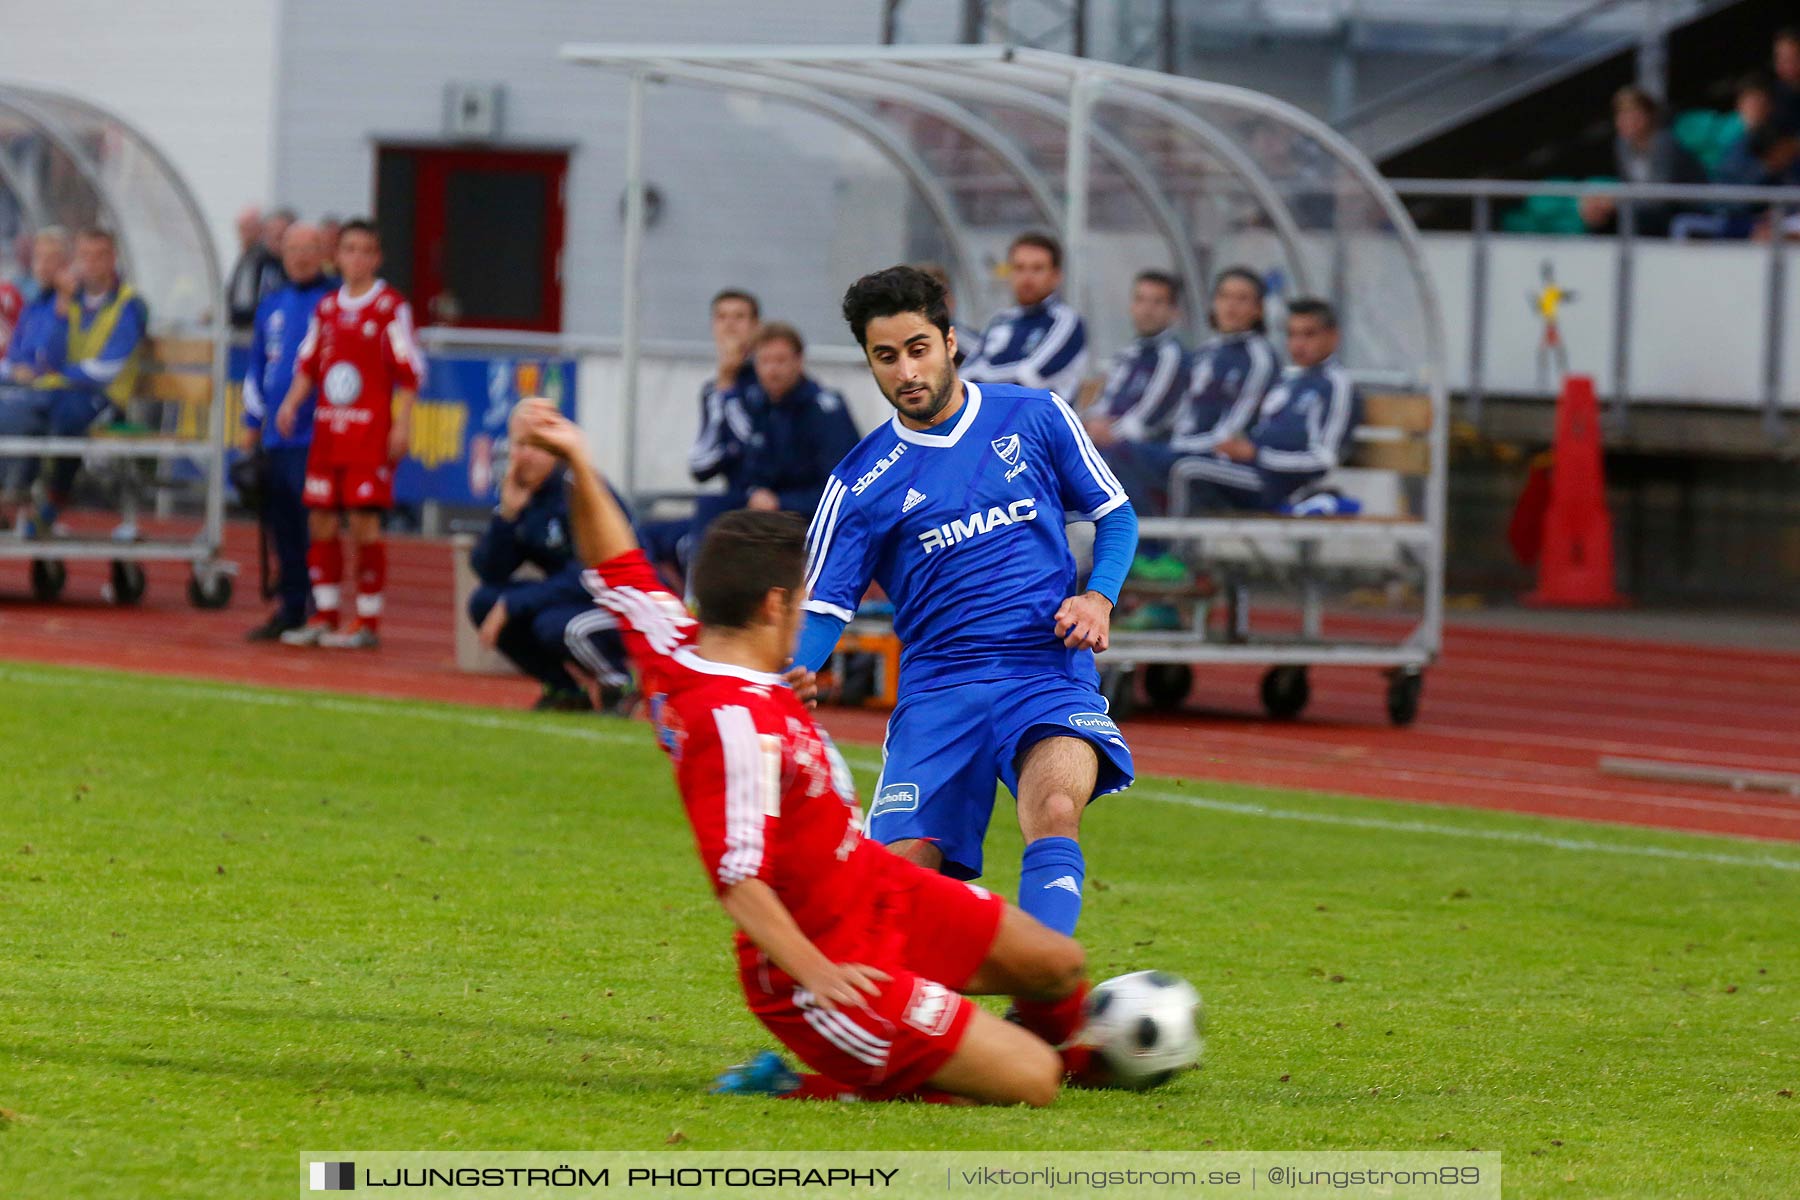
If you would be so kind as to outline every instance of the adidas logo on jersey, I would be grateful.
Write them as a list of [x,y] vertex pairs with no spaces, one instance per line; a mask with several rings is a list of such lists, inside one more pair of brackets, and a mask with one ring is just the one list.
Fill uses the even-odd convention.
[[1008,526],[1037,519],[1036,500],[1028,497],[1015,501],[1009,506],[994,506],[985,511],[978,510],[959,520],[935,527],[919,535],[918,539],[925,554],[954,545],[974,537],[987,534]]
[[1081,896],[1081,890],[1072,875],[1064,875],[1044,885],[1044,890],[1055,889],[1059,888],[1068,891],[1077,896]]
[[924,494],[913,488],[909,488],[904,501],[902,510],[903,514],[907,513],[927,498]]

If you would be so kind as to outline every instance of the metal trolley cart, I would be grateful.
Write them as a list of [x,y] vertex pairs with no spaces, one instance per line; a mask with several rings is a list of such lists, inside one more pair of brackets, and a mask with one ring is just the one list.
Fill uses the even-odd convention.
[[[151,318],[136,396],[114,424],[99,423],[86,438],[0,438],[0,457],[78,456],[118,486],[121,519],[114,531],[96,535],[21,537],[11,529],[0,531],[0,559],[26,560],[33,594],[48,601],[61,593],[71,561],[94,560],[111,563],[111,594],[117,603],[135,603],[145,594],[144,562],[173,560],[192,564],[187,597],[198,607],[221,607],[230,601],[233,565],[219,560],[223,529],[228,337],[220,264],[204,217],[189,189],[154,144],[120,118],[76,98],[0,81],[0,234],[7,245],[15,235],[58,226],[70,231],[97,224],[115,235],[122,274],[145,300]],[[170,519],[177,498],[199,497],[199,519],[181,524]],[[139,506],[153,497],[156,517],[153,537],[138,534]]]
[[[1227,663],[1267,664],[1259,692],[1265,711],[1277,719],[1298,716],[1310,699],[1309,665],[1368,666],[1386,671],[1386,710],[1394,725],[1410,725],[1419,710],[1425,670],[1442,648],[1447,421],[1442,395],[1370,391],[1365,397],[1365,419],[1348,465],[1328,477],[1326,484],[1360,499],[1365,509],[1358,516],[1186,516],[1143,519],[1141,536],[1166,540],[1202,573],[1201,585],[1127,586],[1135,598],[1176,608],[1185,628],[1167,632],[1116,632],[1102,661],[1110,698],[1127,709],[1134,701],[1133,674],[1139,674],[1152,708],[1174,709],[1190,694],[1194,666]],[[1382,621],[1356,612],[1335,624],[1353,627],[1327,635],[1327,596],[1333,584],[1357,586],[1382,597],[1396,591],[1415,601],[1405,619]],[[1280,632],[1258,631],[1251,598],[1271,587],[1282,595]],[[1179,504],[1184,492],[1179,465],[1171,484],[1172,503]]]

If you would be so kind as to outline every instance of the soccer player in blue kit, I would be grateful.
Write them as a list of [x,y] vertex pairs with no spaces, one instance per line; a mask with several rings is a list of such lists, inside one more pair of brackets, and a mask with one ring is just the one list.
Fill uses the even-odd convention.
[[[872,579],[880,583],[895,607],[895,631],[903,645],[896,707],[888,725],[883,769],[869,812],[867,834],[913,862],[964,880],[978,877],[998,779],[1014,794],[1025,843],[1018,905],[1053,930],[1074,932],[1087,871],[1078,838],[1081,814],[1091,798],[1128,788],[1134,776],[1131,755],[1099,692],[1093,653],[1107,646],[1111,612],[1135,551],[1138,525],[1129,501],[1067,403],[1047,390],[960,381],[955,365],[956,344],[940,283],[903,265],[867,275],[847,290],[842,310],[895,414],[861,441],[834,471],[809,532],[807,617],[796,652],[797,665],[815,671],[825,663]],[[1093,570],[1081,593],[1065,531],[1065,512],[1096,523]]]

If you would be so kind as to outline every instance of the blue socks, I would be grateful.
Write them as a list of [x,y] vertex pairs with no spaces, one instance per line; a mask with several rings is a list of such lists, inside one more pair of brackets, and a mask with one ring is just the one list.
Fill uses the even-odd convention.
[[1079,843],[1067,837],[1048,837],[1029,843],[1023,852],[1019,896],[1019,908],[1053,930],[1072,936],[1080,915],[1085,877],[1085,860]]

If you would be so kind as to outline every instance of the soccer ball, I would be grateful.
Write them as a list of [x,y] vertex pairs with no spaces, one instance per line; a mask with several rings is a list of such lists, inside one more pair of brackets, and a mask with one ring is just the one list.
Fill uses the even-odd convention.
[[1199,1029],[1202,1023],[1201,997],[1187,981],[1161,970],[1144,970],[1109,979],[1094,988],[1086,1001],[1086,1022],[1080,1040],[1094,1049],[1112,1085],[1136,1091],[1159,1086],[1178,1072],[1197,1065],[1203,1044]]

